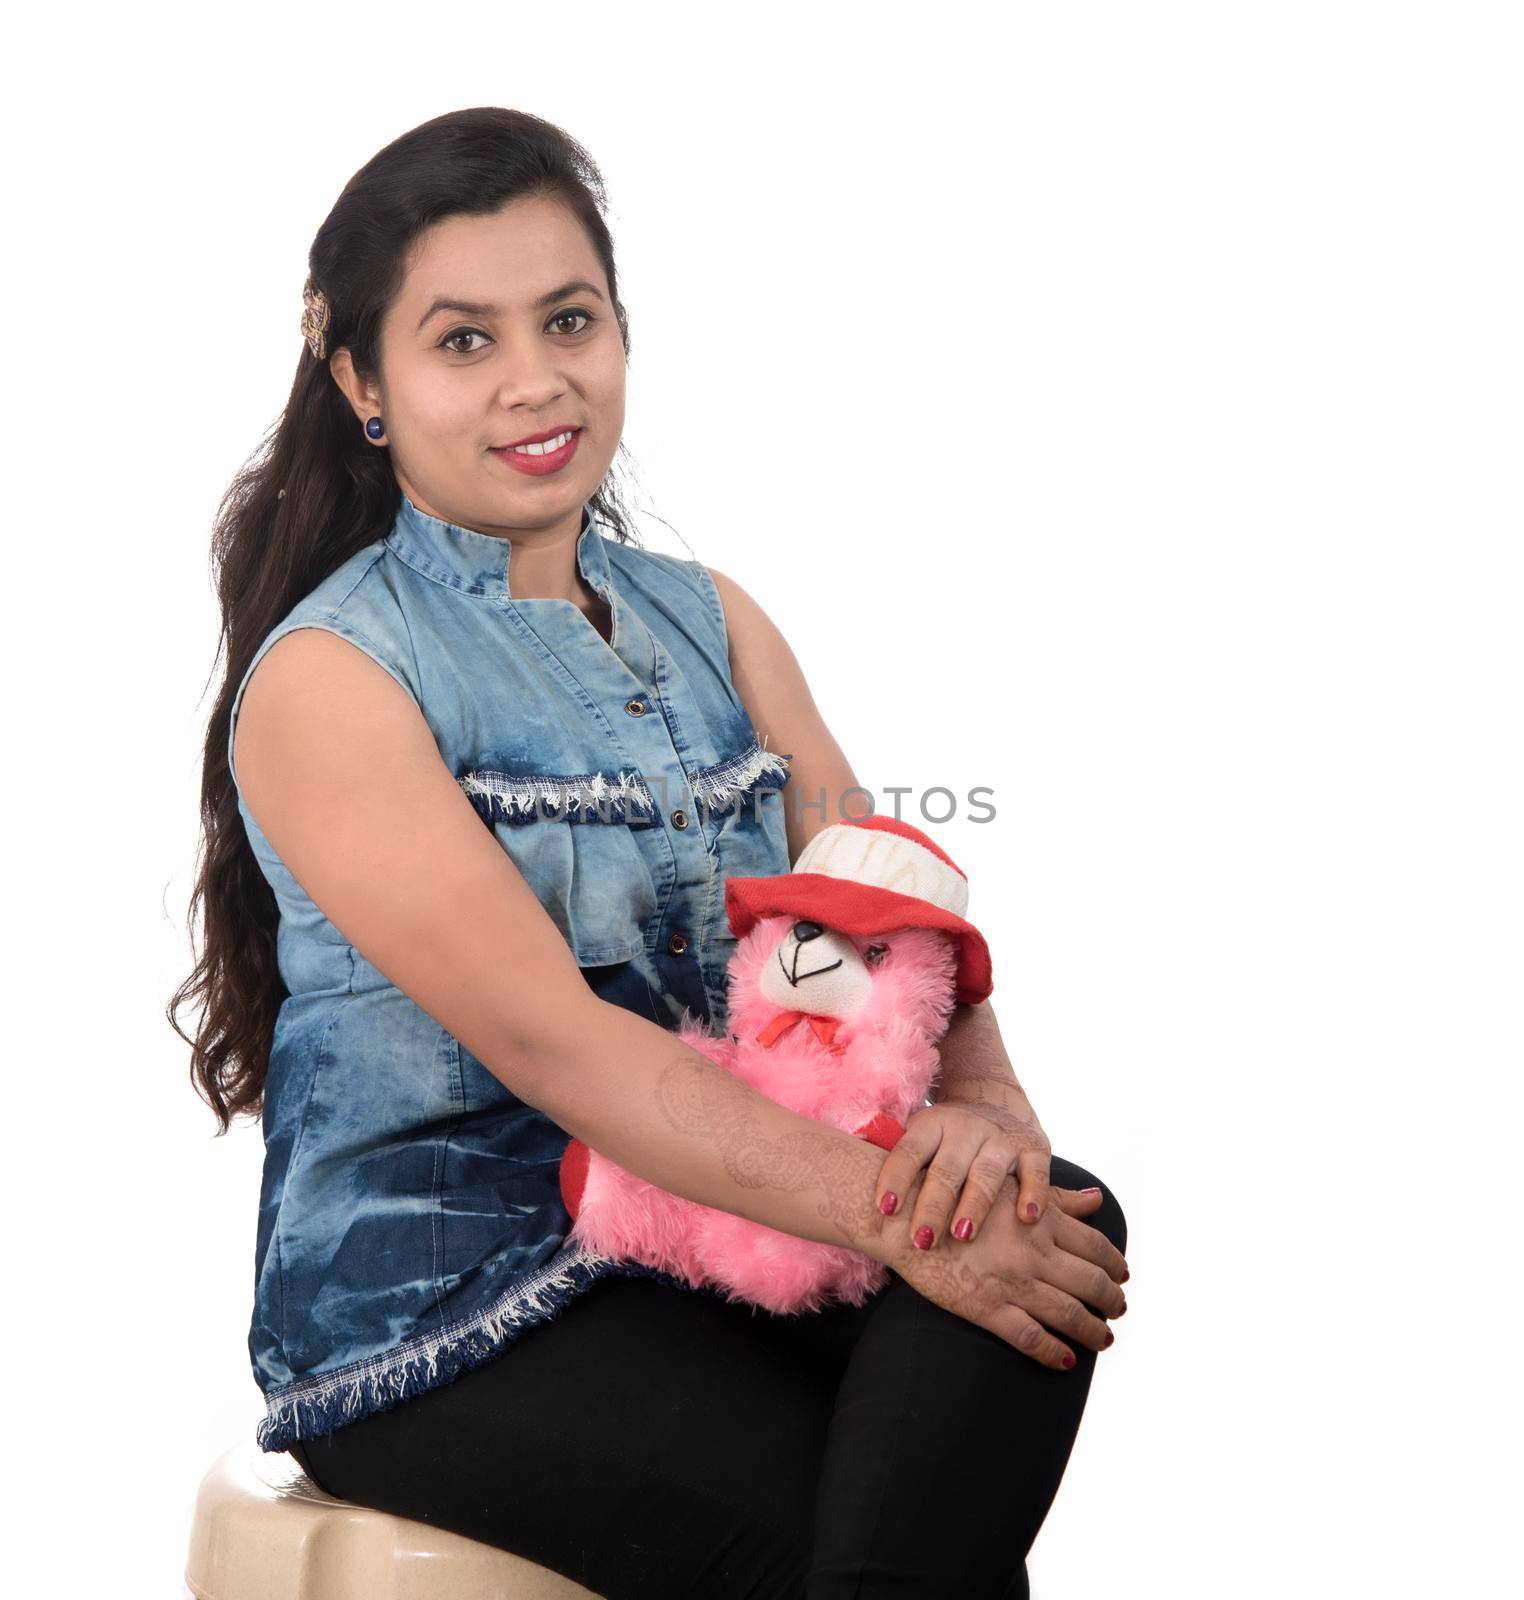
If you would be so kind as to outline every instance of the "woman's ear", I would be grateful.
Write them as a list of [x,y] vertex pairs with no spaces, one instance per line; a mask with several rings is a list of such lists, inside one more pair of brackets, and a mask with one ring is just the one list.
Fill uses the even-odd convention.
[[355,369],[350,350],[345,346],[334,351],[330,356],[327,364],[335,382],[344,394],[359,421],[363,422],[370,417],[380,414],[382,410],[379,391],[375,385],[364,383]]

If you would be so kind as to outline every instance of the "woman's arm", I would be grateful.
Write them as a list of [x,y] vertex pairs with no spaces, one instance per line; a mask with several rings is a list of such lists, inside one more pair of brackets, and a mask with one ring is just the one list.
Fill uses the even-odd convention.
[[[784,796],[791,801],[787,819],[790,859],[794,861],[809,838],[828,822],[869,813],[872,797],[840,798],[858,785],[845,755],[825,725],[792,649],[759,604],[733,579],[711,568],[710,573],[723,600],[729,637],[732,678],[757,730],[768,732],[770,747],[795,754]],[[1017,1143],[1020,1150],[1020,1217],[1033,1222],[1048,1208],[1051,1146],[1007,1055],[990,1001],[974,1005],[958,1004],[939,1048],[940,1068],[931,1093],[932,1104],[964,1108]],[[916,1218],[937,1225],[957,1194],[945,1194],[945,1185],[925,1200]],[[880,1192],[893,1181],[908,1182],[910,1175],[903,1162],[882,1168]]]
[[[770,748],[794,752],[790,780],[783,793],[795,800],[788,817],[790,860],[796,860],[804,844],[829,820],[866,814],[868,802],[848,800],[843,813],[840,797],[853,789],[862,795],[848,760],[822,719],[797,659],[782,634],[755,599],[726,574],[709,568],[725,607],[732,678],[756,729],[769,735]],[[976,1005],[958,1004],[940,1050],[941,1067],[933,1092],[933,1099],[985,1100],[995,1107],[1012,1091],[1022,1094],[988,1000]]]
[[796,861],[805,844],[827,824],[870,814],[873,800],[859,786],[847,758],[825,724],[799,664],[786,639],[761,606],[734,580],[710,567],[709,571],[724,604],[732,680],[758,734],[767,734],[767,748],[792,755],[789,780],[783,791],[790,862]]
[[[248,681],[236,729],[234,759],[245,803],[281,859],[344,936],[519,1097],[631,1172],[676,1194],[807,1239],[852,1247],[887,1263],[891,1256],[874,1200],[883,1150],[783,1108],[652,1022],[594,996],[560,932],[440,759],[434,736],[406,691],[350,642],[320,628],[303,628],[273,644]],[[366,774],[363,804],[355,803],[355,773]]]
[[1022,1092],[1011,1061],[1005,1049],[997,1021],[988,999],[974,1005],[958,1003],[939,1049],[941,1066],[931,1094],[934,1101],[953,1099],[982,1100],[997,1104],[1011,1091]]

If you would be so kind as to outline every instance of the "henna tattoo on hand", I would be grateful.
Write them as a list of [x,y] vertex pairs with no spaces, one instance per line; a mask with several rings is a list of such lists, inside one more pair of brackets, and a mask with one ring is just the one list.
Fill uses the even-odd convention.
[[963,1105],[1004,1132],[1021,1138],[1028,1143],[1039,1143],[1046,1147],[1046,1137],[1034,1117],[1015,1114],[1005,1106],[978,1097],[959,1094],[942,1096],[935,1104],[942,1105]]
[[973,1084],[988,1085],[997,1090],[1024,1094],[1019,1084],[1008,1069],[975,1056],[965,1055],[944,1066],[939,1081],[951,1086],[962,1088]]
[[835,1227],[848,1245],[862,1250],[879,1235],[883,1218],[872,1201],[884,1153],[849,1135],[825,1128],[791,1131],[776,1139],[762,1131],[756,1100],[758,1092],[697,1051],[674,1057],[658,1076],[656,1098],[663,1116],[675,1129],[712,1139],[731,1178],[742,1188],[805,1193],[819,1189],[824,1194],[815,1214]]
[[987,1000],[974,1007],[959,1007],[941,1046],[941,1064],[932,1097],[932,1104],[963,1104],[1004,1132],[1046,1149],[1048,1140],[1014,1072],[1001,1040],[993,1012]]

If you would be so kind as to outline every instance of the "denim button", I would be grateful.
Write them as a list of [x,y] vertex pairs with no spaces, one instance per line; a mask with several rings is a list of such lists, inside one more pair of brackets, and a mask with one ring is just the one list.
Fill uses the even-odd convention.
[[669,936],[667,947],[669,953],[676,955],[682,955],[688,948],[688,939],[680,933],[674,933]]
[[624,708],[629,715],[636,716],[642,716],[647,709],[644,703],[638,698],[632,698],[625,703]]
[[683,809],[676,809],[671,816],[671,820],[674,827],[678,829],[686,829],[688,825],[688,819],[686,813]]

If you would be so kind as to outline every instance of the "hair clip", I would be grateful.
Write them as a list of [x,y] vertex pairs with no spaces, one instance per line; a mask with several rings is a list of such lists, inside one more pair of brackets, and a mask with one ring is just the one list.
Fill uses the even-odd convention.
[[324,293],[316,285],[313,276],[309,273],[303,288],[304,309],[301,321],[301,330],[314,357],[321,362],[326,356],[326,333],[331,320],[331,309]]

